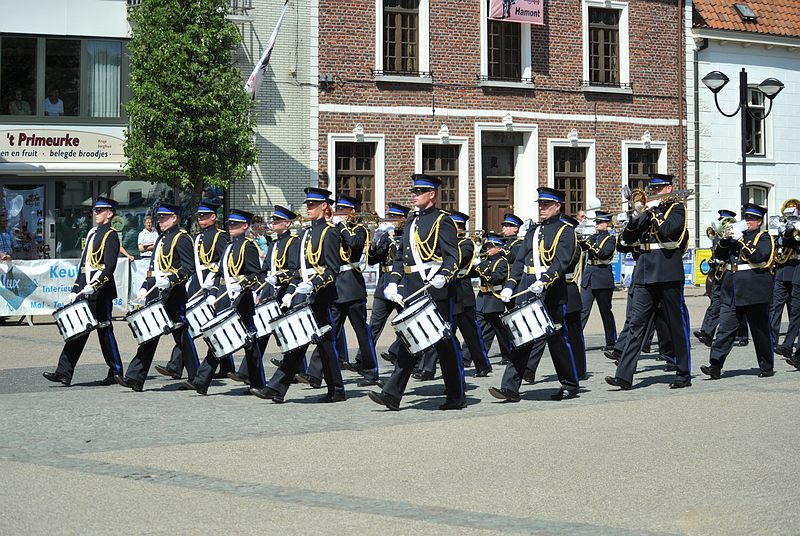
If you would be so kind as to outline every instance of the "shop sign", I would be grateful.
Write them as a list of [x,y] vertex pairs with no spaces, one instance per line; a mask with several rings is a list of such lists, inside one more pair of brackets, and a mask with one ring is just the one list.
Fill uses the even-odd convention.
[[508,22],[542,25],[544,24],[543,15],[543,0],[490,0],[489,18],[493,20],[500,20]]
[[66,129],[44,129],[20,127],[0,130],[0,163],[15,163],[30,164],[62,162],[67,163],[110,163],[121,164],[125,162],[123,132],[123,128],[106,129],[110,132]]

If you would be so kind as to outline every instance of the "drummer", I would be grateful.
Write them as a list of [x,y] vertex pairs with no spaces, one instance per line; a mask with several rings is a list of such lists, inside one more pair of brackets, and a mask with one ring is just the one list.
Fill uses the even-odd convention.
[[[201,230],[194,238],[194,258],[195,272],[187,284],[187,290],[189,297],[188,309],[197,300],[205,299],[206,294],[216,295],[222,275],[219,269],[220,261],[229,241],[227,234],[217,226],[217,214],[221,205],[205,198],[198,204],[197,213],[197,222]],[[166,366],[156,365],[155,368],[158,373],[175,379],[180,379],[182,374],[183,362],[179,346],[174,346],[172,354],[172,358]],[[225,373],[235,370],[233,362],[233,355],[228,355],[220,362]]]
[[[422,288],[428,288],[432,299],[444,321],[454,325],[452,313],[456,291],[456,276],[458,269],[458,250],[456,225],[448,215],[433,204],[442,180],[429,175],[414,174],[411,194],[416,211],[409,219],[383,295],[388,299],[401,303],[406,299],[422,296]],[[445,387],[446,401],[439,406],[439,410],[457,410],[466,407],[462,358],[460,348],[455,338],[444,339],[434,346],[439,356]],[[405,346],[400,346],[395,370],[380,393],[369,392],[370,400],[397,412],[402,397],[417,360]],[[398,283],[403,280],[403,297],[399,294]]]
[[[156,213],[161,234],[154,245],[153,254],[147,276],[135,299],[140,302],[147,300],[147,306],[161,300],[166,312],[175,324],[172,335],[176,345],[180,346],[182,358],[190,380],[194,379],[199,363],[193,340],[189,333],[185,317],[185,310],[187,299],[186,283],[195,271],[193,247],[193,242],[189,234],[179,226],[180,207],[172,204],[162,203]],[[122,386],[141,392],[156,350],[160,337],[156,337],[140,345],[135,356],[129,366],[127,375],[117,374],[114,379]]]
[[[113,385],[115,374],[122,374],[123,368],[111,321],[112,304],[117,295],[114,273],[120,248],[118,234],[111,227],[110,223],[116,213],[118,202],[104,197],[97,197],[93,208],[96,227],[89,231],[81,257],[77,278],[66,300],[67,304],[73,303],[76,299],[85,298],[98,323],[97,333],[104,359],[109,367],[109,371],[105,379],[100,381],[99,385]],[[55,372],[44,372],[43,376],[48,380],[61,383],[68,387],[71,383],[74,370],[89,336],[88,331],[66,343],[59,358],[58,366]]]
[[[281,300],[282,307],[287,308],[293,304],[298,305],[308,300],[315,319],[320,328],[331,325],[331,305],[336,300],[337,291],[335,282],[339,272],[340,260],[340,235],[336,227],[326,221],[326,214],[332,213],[331,191],[309,186],[304,191],[306,195],[305,203],[311,227],[303,231],[300,240],[298,263],[299,267]],[[290,385],[301,368],[308,344],[286,353],[281,365],[264,388],[252,388],[251,393],[261,398],[270,399],[277,403],[282,403]],[[318,343],[322,365],[323,378],[327,385],[328,393],[316,401],[322,403],[334,403],[346,400],[343,380],[336,353],[333,331],[329,331],[322,336]]]
[[[238,314],[247,331],[251,334],[257,332],[253,319],[255,308],[255,290],[259,284],[261,270],[259,248],[253,239],[246,236],[254,214],[243,210],[234,209],[230,212],[228,223],[231,242],[226,249],[222,259],[222,268],[224,283],[220,292],[231,304]],[[253,388],[264,388],[265,380],[261,351],[257,340],[252,335],[245,347],[245,353],[250,383]],[[184,382],[184,386],[205,396],[214,374],[220,362],[215,356],[213,351],[209,351],[195,378]],[[217,315],[228,310],[215,307]]]
[[567,298],[567,285],[565,278],[574,259],[577,246],[574,229],[560,218],[561,208],[564,201],[564,193],[551,188],[540,186],[538,199],[540,224],[529,229],[512,267],[510,276],[500,295],[504,302],[510,302],[516,289],[522,301],[530,297],[542,297],[547,312],[558,329],[545,337],[512,352],[511,360],[503,376],[501,388],[489,388],[490,394],[494,397],[512,402],[520,401],[519,389],[530,357],[536,355],[544,344],[548,346],[561,387],[550,399],[557,400],[578,397],[578,379],[576,367],[567,332],[563,327]]
[[485,254],[481,255],[480,263],[474,268],[474,274],[480,278],[480,290],[477,297],[476,306],[477,311],[487,324],[497,336],[502,358],[507,361],[510,357],[511,344],[506,335],[506,331],[502,324],[501,317],[506,310],[506,306],[500,298],[500,293],[509,276],[510,268],[505,249],[506,240],[504,236],[490,231],[486,237],[484,244]]

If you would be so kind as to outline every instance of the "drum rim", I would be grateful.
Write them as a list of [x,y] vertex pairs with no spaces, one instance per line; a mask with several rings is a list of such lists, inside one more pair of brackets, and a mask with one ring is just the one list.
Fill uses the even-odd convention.
[[435,310],[435,302],[428,296],[423,297],[412,302],[403,308],[404,309],[392,319],[392,325],[395,325],[395,322],[399,323],[413,316],[412,313],[416,314],[420,310],[424,309],[425,302],[429,302],[434,305]]
[[80,304],[84,304],[91,309],[88,304],[88,300],[78,300],[71,303],[63,305],[59,308],[53,311],[51,315],[55,315],[69,308],[79,306]]
[[201,327],[203,334],[211,328],[221,323],[225,320],[235,315],[239,320],[243,324],[241,317],[236,309],[232,308],[229,308],[214,316],[214,318]]
[[155,306],[160,305],[166,309],[162,301],[156,301],[150,304],[149,304],[137,309],[130,311],[126,314],[124,318],[126,319],[135,314],[141,313],[150,308]]
[[[305,305],[301,307],[298,306],[281,313],[281,314],[270,321],[270,324],[277,322],[282,319],[298,313],[302,311],[307,309],[311,310],[311,305]],[[312,317],[313,315],[313,309],[312,311]]]

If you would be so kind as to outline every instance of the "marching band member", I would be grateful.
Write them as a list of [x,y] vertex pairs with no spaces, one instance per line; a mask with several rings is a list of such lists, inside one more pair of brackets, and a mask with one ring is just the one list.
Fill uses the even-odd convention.
[[[247,236],[253,217],[252,213],[242,210],[232,209],[228,218],[228,225],[231,242],[226,248],[221,260],[221,269],[223,280],[220,292],[225,294],[227,304],[236,309],[245,328],[253,337],[256,329],[253,319],[255,308],[255,289],[259,284],[261,272],[260,249],[256,242]],[[249,341],[244,347],[251,388],[262,389],[266,383],[262,359],[262,354],[257,339]],[[210,350],[194,378],[184,382],[184,386],[205,396],[221,360]],[[225,306],[219,300],[215,306],[215,312],[219,313]]]
[[562,221],[560,212],[564,199],[563,193],[548,187],[538,187],[539,224],[528,230],[501,295],[504,302],[510,302],[515,289],[528,292],[532,296],[543,296],[544,305],[557,329],[550,334],[535,341],[531,345],[514,350],[503,376],[501,388],[490,387],[489,392],[493,397],[516,403],[520,400],[519,389],[531,356],[541,355],[544,344],[548,346],[561,387],[550,399],[557,400],[570,399],[578,396],[579,382],[573,353],[569,341],[569,335],[564,319],[567,301],[567,288],[566,275],[576,255],[577,242],[573,227]]
[[[347,195],[340,195],[336,202],[336,211],[345,216],[333,215],[330,221],[336,228],[340,236],[340,255],[341,261],[336,282],[336,299],[331,310],[333,322],[334,337],[338,340],[344,337],[344,328],[345,320],[349,320],[358,341],[359,351],[355,364],[350,364],[340,355],[339,359],[347,369],[365,376],[360,386],[375,385],[378,379],[378,366],[373,338],[367,323],[366,302],[366,285],[362,273],[366,263],[362,258],[369,241],[369,232],[362,223],[352,221],[360,206],[360,200]],[[306,373],[308,377],[319,379],[322,375],[319,345],[313,353]]]
[[510,357],[512,347],[501,320],[501,316],[506,310],[506,306],[500,297],[500,293],[510,274],[510,267],[505,254],[505,239],[501,234],[490,232],[486,235],[485,243],[486,257],[475,267],[474,271],[480,278],[480,289],[476,303],[476,308],[478,313],[497,336],[502,358],[507,361]]
[[[370,318],[370,328],[373,341],[377,341],[385,326],[392,311],[398,312],[402,309],[399,304],[385,298],[384,290],[398,250],[399,240],[402,235],[404,224],[410,210],[408,207],[395,203],[389,203],[387,211],[387,221],[381,223],[376,230],[375,236],[369,247],[367,261],[369,265],[379,264],[379,275],[373,297],[372,312]],[[382,353],[382,357],[393,364],[396,360],[398,344],[402,344],[396,338],[386,352]]]
[[[683,297],[684,275],[682,257],[682,245],[687,239],[685,203],[681,200],[668,198],[649,202],[647,208],[636,204],[631,218],[621,236],[628,243],[639,242],[640,253],[633,283],[636,287],[633,293],[633,302],[631,306],[630,331],[621,355],[615,376],[605,377],[607,383],[625,390],[631,389],[636,366],[649,322],[657,306],[661,303],[674,346],[676,362],[676,378],[670,384],[671,389],[691,387],[689,332],[689,320]],[[672,175],[653,174],[649,182],[650,191],[655,195],[672,193]]]
[[523,220],[512,213],[506,213],[501,224],[501,232],[506,241],[505,248],[505,255],[510,265],[513,265],[523,243],[524,237],[518,237],[519,229],[523,224]]
[[742,320],[746,319],[750,327],[760,371],[759,378],[774,376],[774,359],[769,316],[769,310],[772,296],[773,276],[771,271],[774,258],[774,244],[769,234],[760,229],[766,209],[752,203],[746,203],[743,212],[747,226],[746,232],[734,228],[731,236],[725,236],[720,240],[715,253],[717,259],[725,261],[725,271],[721,279],[720,322],[710,353],[710,364],[701,366],[701,371],[713,379],[719,379],[726,359],[732,347],[736,332]]
[[[270,226],[271,229],[278,237],[270,243],[263,261],[265,278],[264,285],[259,298],[259,303],[271,299],[281,300],[285,294],[298,266],[299,256],[299,239],[291,234],[291,223],[297,218],[297,214],[287,208],[280,205],[275,205]],[[246,360],[242,360],[238,372],[228,372],[228,378],[244,383],[249,383],[249,369]],[[269,334],[258,339],[258,346],[263,352],[266,348],[271,334]],[[273,364],[280,367],[281,361],[273,359]]]
[[[430,287],[430,295],[443,319],[451,325],[455,324],[452,312],[456,289],[455,277],[458,270],[458,251],[456,227],[452,219],[434,205],[437,192],[442,182],[438,178],[416,173],[413,177],[412,200],[416,210],[409,218],[394,265],[384,292],[386,298],[398,302],[419,294],[424,287]],[[447,400],[439,406],[439,410],[456,410],[466,407],[462,358],[460,348],[454,337],[440,341],[435,348],[440,359]],[[394,371],[380,393],[369,392],[371,400],[392,410],[399,410],[399,405],[416,361],[405,346],[401,346]],[[403,284],[402,297],[398,285],[402,278]]]
[[[158,223],[161,233],[154,247],[155,254],[151,260],[148,275],[137,295],[137,300],[142,301],[148,297],[148,290],[154,286],[158,288],[160,296],[149,298],[149,301],[162,300],[167,313],[176,325],[172,332],[175,344],[180,346],[182,358],[190,380],[194,379],[199,363],[194,343],[188,331],[185,316],[185,310],[187,299],[186,283],[195,270],[194,261],[193,242],[189,234],[179,227],[180,206],[162,203],[157,210]],[[140,345],[124,377],[120,374],[115,375],[115,380],[122,386],[141,392],[160,339],[157,337]]]
[[[227,234],[217,226],[217,212],[221,205],[205,198],[198,204],[197,213],[197,222],[200,230],[194,239],[194,258],[195,272],[189,280],[187,287],[187,293],[190,298],[203,293],[215,294],[219,288],[222,274],[219,268],[222,256],[229,242]],[[176,346],[173,350],[171,359],[166,366],[156,365],[155,369],[159,374],[176,379],[182,378],[183,361],[180,351],[180,347]],[[227,370],[234,370],[233,363],[233,356],[229,355],[220,360],[221,365],[226,366]]]
[[774,240],[776,244],[774,288],[772,304],[770,310],[772,338],[775,344],[774,352],[787,358],[792,358],[794,341],[787,341],[782,345],[778,345],[783,307],[787,307],[791,323],[792,312],[791,299],[793,292],[793,285],[794,275],[800,262],[800,242],[796,239],[794,226],[798,216],[798,206],[793,204],[784,211],[784,216],[788,216],[792,220],[782,226]]
[[[98,322],[97,333],[104,359],[109,368],[108,376],[99,383],[103,385],[113,385],[115,374],[122,374],[123,368],[111,321],[113,301],[117,296],[114,272],[120,250],[118,234],[111,227],[111,221],[115,215],[118,205],[117,201],[99,196],[95,201],[93,209],[96,227],[89,231],[81,257],[77,276],[67,300],[70,304],[80,297],[86,297],[89,307]],[[65,343],[55,372],[44,372],[43,376],[48,380],[70,386],[76,365],[89,337],[89,331]]]
[[[284,308],[296,303],[300,303],[310,294],[312,313],[319,327],[332,324],[330,305],[337,299],[335,282],[338,275],[340,262],[340,236],[337,228],[326,220],[326,213],[330,213],[333,202],[330,198],[331,192],[325,189],[308,187],[304,191],[306,195],[305,203],[309,217],[312,221],[311,227],[304,230],[300,239],[298,268],[281,301]],[[281,365],[263,389],[252,388],[251,393],[261,398],[270,399],[277,403],[282,403],[290,385],[300,370],[307,345],[286,354]],[[330,331],[322,336],[319,343],[323,376],[329,392],[317,401],[324,403],[340,402],[346,400],[343,381],[335,348],[334,332]]]
[[579,241],[579,245],[585,252],[587,258],[580,283],[581,287],[582,311],[581,328],[585,327],[592,309],[593,303],[596,299],[604,329],[605,337],[604,351],[613,349],[617,337],[615,321],[612,309],[612,297],[615,286],[613,272],[611,266],[616,248],[616,238],[608,232],[608,227],[612,216],[609,212],[596,211],[596,233],[587,239]]

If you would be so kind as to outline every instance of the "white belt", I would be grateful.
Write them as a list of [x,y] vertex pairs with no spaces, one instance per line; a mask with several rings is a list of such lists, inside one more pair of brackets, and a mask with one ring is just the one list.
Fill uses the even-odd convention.
[[490,287],[488,286],[481,286],[480,288],[481,292],[487,293],[490,292],[501,292],[503,288],[503,285],[495,285]]
[[565,279],[567,280],[574,279],[575,275],[575,272],[573,272],[565,274]]
[[342,265],[341,265],[339,269],[339,273],[341,273],[352,270],[357,270],[361,271],[362,267],[360,263],[350,263]]
[[465,277],[469,272],[471,270],[467,269],[462,269],[457,272],[457,276],[461,278]]
[[525,273],[529,275],[540,275],[546,272],[548,268],[544,266],[540,267],[537,274],[537,269],[533,266],[527,265],[525,268]]
[[600,266],[611,265],[612,261],[610,260],[590,260],[589,259],[588,264],[596,266]]
[[677,249],[679,246],[679,242],[662,242],[660,243],[648,243],[640,244],[640,250],[645,251],[656,250],[660,249],[671,250]]
[[747,263],[743,264],[736,264],[724,263],[724,269],[734,272],[743,271],[762,268],[767,268],[766,263],[752,264]]
[[303,279],[310,279],[319,273],[313,268],[307,268],[305,269],[301,269],[301,271]]
[[442,264],[441,262],[424,262],[420,264],[416,264],[412,266],[407,265],[403,268],[405,273],[417,273],[429,270],[432,268],[436,268],[437,269],[441,268]]

